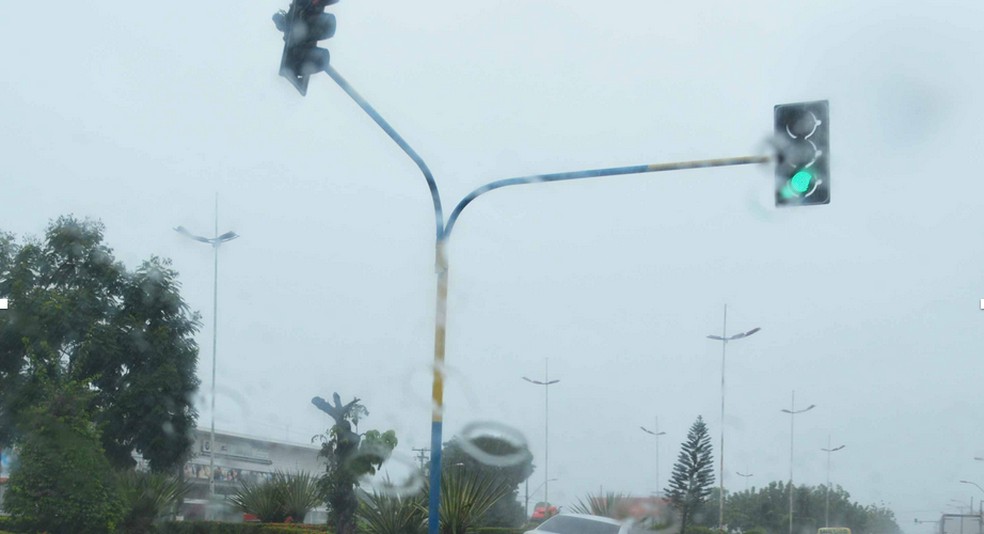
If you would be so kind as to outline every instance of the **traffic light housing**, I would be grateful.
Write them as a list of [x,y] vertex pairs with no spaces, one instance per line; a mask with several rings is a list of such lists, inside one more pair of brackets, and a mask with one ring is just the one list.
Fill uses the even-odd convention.
[[776,145],[775,184],[776,207],[829,204],[830,200],[829,143],[829,103],[827,100],[776,105],[774,109],[774,137]]
[[325,8],[338,2],[338,0],[293,0],[287,12],[280,11],[272,17],[277,28],[284,33],[284,45],[279,74],[289,80],[303,97],[306,93],[310,75],[322,71],[328,66],[330,58],[328,50],[317,47],[318,42],[333,37],[336,29],[336,20],[333,14],[325,13]]

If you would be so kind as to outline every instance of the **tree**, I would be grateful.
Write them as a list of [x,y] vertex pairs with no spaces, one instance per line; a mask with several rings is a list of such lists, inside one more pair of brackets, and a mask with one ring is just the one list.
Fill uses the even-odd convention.
[[333,404],[320,397],[313,397],[312,404],[333,418],[334,423],[322,437],[322,449],[319,455],[326,460],[326,472],[319,483],[329,508],[328,524],[335,534],[353,534],[355,530],[355,515],[359,504],[356,489],[361,476],[375,474],[376,469],[388,458],[397,444],[395,432],[391,430],[381,433],[376,430],[367,431],[363,436],[352,431],[352,417],[356,406],[360,406],[358,398],[342,406],[339,394],[333,393]]
[[[442,454],[442,472],[452,472],[466,474],[481,478],[490,477],[496,485],[505,488],[507,496],[496,501],[485,514],[481,522],[482,526],[518,528],[526,519],[525,507],[519,503],[519,485],[533,473],[532,454],[526,446],[519,447],[507,440],[494,436],[480,436],[471,440],[468,446],[464,446],[460,438],[456,437],[445,444]],[[502,465],[496,462],[487,463],[468,451],[473,447],[492,458],[507,458],[511,460]]]
[[688,526],[700,512],[710,493],[714,479],[711,441],[707,427],[700,415],[690,429],[686,440],[681,444],[681,451],[674,466],[666,493],[670,501],[680,518],[680,532],[685,533]]
[[[746,532],[750,530],[760,530],[770,533],[781,534],[788,531],[789,485],[783,482],[772,482],[764,487],[741,492],[728,496],[725,508],[725,518],[728,525]],[[842,488],[830,488],[830,525],[848,527],[854,532],[868,534],[900,534],[901,530],[895,521],[893,512],[884,507],[872,505],[864,506],[851,501],[849,493]],[[794,516],[793,532],[814,532],[825,524],[827,488],[821,485],[816,487],[804,486],[795,486],[793,495],[796,512]]]
[[55,534],[102,534],[115,531],[124,515],[124,505],[117,487],[115,476],[99,443],[99,434],[88,412],[89,394],[83,384],[72,382],[58,385],[47,384],[39,394],[42,398],[37,407],[31,408],[23,426],[19,449],[19,460],[11,474],[3,505],[16,522],[27,526],[33,531]]
[[169,470],[183,463],[192,443],[190,432],[198,416],[191,403],[199,382],[195,375],[198,348],[193,338],[200,325],[198,314],[192,314],[180,296],[177,275],[168,261],[152,256],[131,273],[114,259],[112,249],[103,243],[103,224],[68,217],[61,217],[49,225],[43,240],[30,240],[19,246],[11,234],[0,234],[0,293],[10,297],[10,309],[0,315],[0,445],[15,443],[30,422],[22,416],[39,403],[43,382],[53,386],[75,382],[92,392],[87,411],[100,428],[101,445],[114,467],[133,467],[132,451],[140,452],[154,471]]

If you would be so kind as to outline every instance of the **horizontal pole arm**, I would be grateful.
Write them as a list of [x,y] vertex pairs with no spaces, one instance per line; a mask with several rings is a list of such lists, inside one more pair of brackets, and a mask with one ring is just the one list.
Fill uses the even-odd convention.
[[742,157],[690,161],[620,167],[537,175],[505,179],[494,181],[476,189],[464,197],[453,210],[450,216],[444,233],[445,238],[449,238],[451,231],[464,208],[478,197],[485,193],[508,186],[609,176],[715,167],[764,163],[770,162],[771,158],[767,156],[748,156]]

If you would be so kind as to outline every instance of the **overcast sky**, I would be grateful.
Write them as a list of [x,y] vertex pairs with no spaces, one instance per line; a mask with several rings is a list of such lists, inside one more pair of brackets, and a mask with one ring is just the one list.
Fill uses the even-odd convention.
[[[656,490],[655,440],[637,428],[660,422],[662,488],[691,422],[703,415],[719,448],[721,350],[706,334],[721,334],[723,305],[728,304],[728,334],[761,326],[762,332],[728,346],[725,485],[744,489],[735,471],[750,472],[753,486],[789,478],[791,392],[799,408],[818,405],[796,419],[794,481],[823,484],[828,434],[837,446],[829,476],[863,504],[886,504],[907,533],[929,533],[934,525],[914,525],[984,495],[960,479],[984,482],[984,428],[981,424],[982,331],[981,154],[984,5],[979,2],[700,2],[544,0],[505,2],[343,0],[330,10],[339,16],[331,63],[399,130],[433,169],[447,210],[471,190],[494,179],[548,172],[767,153],[774,104],[827,98],[830,103],[832,199],[828,206],[777,210],[773,205],[772,170],[768,165],[628,176],[504,189],[480,198],[466,209],[451,239],[445,440],[475,420],[506,422],[527,436],[539,467],[530,488],[543,482],[544,392],[520,377],[542,378],[547,357],[550,370],[550,455],[550,499],[564,505],[600,488],[644,495]],[[278,73],[282,42],[269,17],[288,0],[140,3],[106,0],[39,7],[33,2],[6,3],[1,23],[0,229],[35,237],[59,214],[102,219],[115,254],[131,268],[152,254],[174,259],[188,303],[203,314],[199,376],[207,393],[211,357],[212,251],[171,231],[176,224],[212,236],[215,193],[219,195],[219,230],[242,234],[220,251],[216,428],[303,443],[330,423],[309,401],[314,396],[360,397],[371,413],[361,427],[397,430],[402,458],[429,444],[434,310],[434,220],[426,184],[414,165],[326,75],[315,76],[304,99]],[[200,422],[207,427],[211,414],[202,395]]]

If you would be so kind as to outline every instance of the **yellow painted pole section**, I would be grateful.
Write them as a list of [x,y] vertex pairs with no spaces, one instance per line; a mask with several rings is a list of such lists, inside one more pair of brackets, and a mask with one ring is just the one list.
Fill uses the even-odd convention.
[[438,241],[436,249],[437,291],[434,360],[432,396],[432,422],[441,422],[443,418],[443,385],[446,336],[446,326],[448,283],[448,261],[446,253],[446,241],[442,239]]

